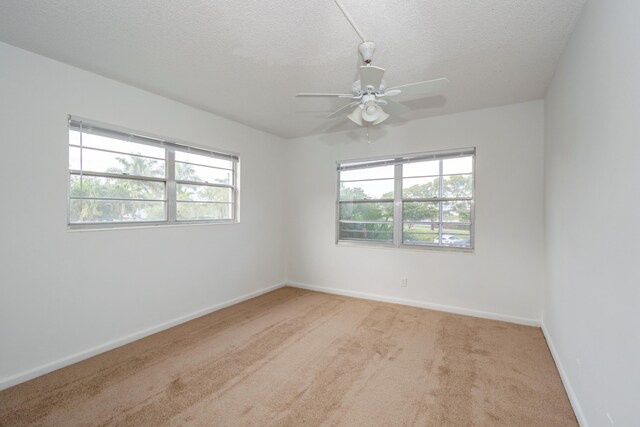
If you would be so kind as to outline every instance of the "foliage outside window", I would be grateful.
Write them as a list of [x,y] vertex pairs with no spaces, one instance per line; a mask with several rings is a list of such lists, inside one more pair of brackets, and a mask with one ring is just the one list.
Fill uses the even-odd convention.
[[350,241],[402,246],[473,248],[474,172],[475,149],[463,149],[453,151],[407,155],[375,160],[342,162],[338,163],[338,177],[339,183],[337,232],[339,241]]
[[210,151],[118,129],[110,126],[70,117],[69,124],[69,199],[68,222],[71,227],[97,227],[148,224],[168,224],[198,222],[229,222],[237,220],[237,172],[238,158],[232,155]]

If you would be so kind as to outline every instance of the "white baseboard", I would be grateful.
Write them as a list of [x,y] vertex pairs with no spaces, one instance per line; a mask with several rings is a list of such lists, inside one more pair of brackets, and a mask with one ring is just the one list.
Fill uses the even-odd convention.
[[423,301],[393,297],[356,291],[347,290],[336,288],[330,288],[289,281],[286,285],[298,288],[352,297],[372,300],[429,309],[481,318],[502,321],[530,326],[540,327],[541,323],[538,319],[527,318],[484,311],[464,308]]
[[582,427],[589,427],[585,416],[577,397],[570,382],[550,334],[545,326],[544,321],[541,322],[541,327],[551,353],[556,365],[558,371],[579,424]]
[[53,371],[62,368],[140,339],[169,328],[252,298],[285,286],[286,282],[282,282],[226,301],[191,313],[123,337],[59,359],[54,361],[14,375],[0,379],[0,390],[2,390],[37,377]]

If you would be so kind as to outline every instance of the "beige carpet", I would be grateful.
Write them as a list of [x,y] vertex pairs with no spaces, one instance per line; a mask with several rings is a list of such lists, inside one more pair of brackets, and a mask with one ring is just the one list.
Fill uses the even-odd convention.
[[220,426],[374,425],[395,426],[577,426],[576,421],[541,331],[536,328],[295,289],[284,288],[187,323],[28,382],[0,392],[0,425],[104,425],[149,426],[169,425]]

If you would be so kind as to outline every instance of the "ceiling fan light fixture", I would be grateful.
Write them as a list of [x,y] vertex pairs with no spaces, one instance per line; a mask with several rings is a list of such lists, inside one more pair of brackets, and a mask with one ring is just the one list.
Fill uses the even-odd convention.
[[374,122],[379,119],[382,111],[380,107],[373,101],[369,101],[364,104],[364,108],[362,112],[362,119],[368,122]]
[[351,113],[347,116],[351,121],[360,126],[362,126],[362,113],[363,111],[359,104],[353,111],[352,113]]
[[374,125],[376,125],[381,123],[386,120],[389,116],[389,114],[385,112],[384,111],[382,108],[378,107],[379,113],[379,118],[371,123]]

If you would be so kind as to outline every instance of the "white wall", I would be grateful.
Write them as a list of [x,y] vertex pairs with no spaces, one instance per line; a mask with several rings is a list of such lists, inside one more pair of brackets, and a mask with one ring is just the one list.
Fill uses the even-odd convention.
[[[365,294],[417,304],[535,324],[540,322],[543,280],[543,160],[544,122],[543,101],[538,101],[452,115],[440,116],[372,130],[372,142],[367,144],[364,129],[290,140],[288,254],[288,280],[296,284],[352,294]],[[427,250],[339,246],[335,244],[336,161],[396,154],[465,147],[476,146],[476,248],[473,254]],[[401,288],[401,277],[408,277],[408,287]]]
[[[201,111],[4,44],[0,44],[0,140],[2,149],[0,233],[0,388],[68,362],[71,356],[224,302],[283,282],[285,278],[283,247],[283,193],[277,190],[284,184],[284,144],[281,139]],[[84,232],[66,231],[68,172],[68,142],[67,117],[70,113],[104,122],[239,153],[241,157],[241,224],[181,226]]]
[[637,0],[590,0],[583,11],[546,97],[545,195],[546,211],[546,277],[543,324],[577,412],[584,425],[610,426],[607,411],[617,426],[639,425],[638,400],[640,389],[640,230],[637,225],[640,202],[638,195],[640,155],[640,4]]

